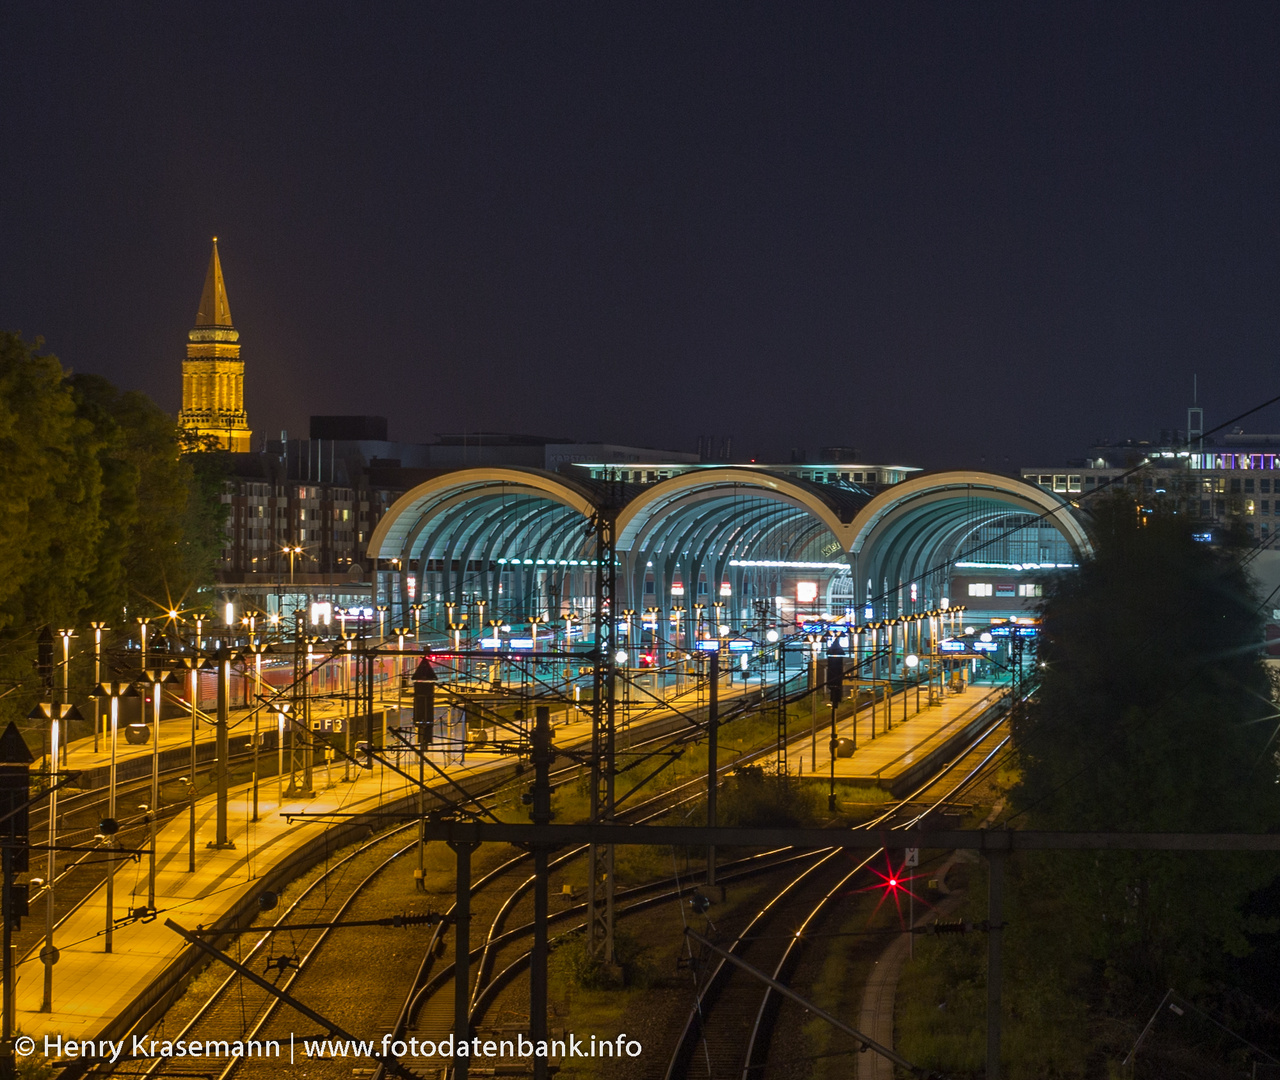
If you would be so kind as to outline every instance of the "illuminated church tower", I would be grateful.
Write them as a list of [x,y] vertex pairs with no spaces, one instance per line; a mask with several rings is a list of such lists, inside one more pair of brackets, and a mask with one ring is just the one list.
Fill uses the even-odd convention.
[[239,335],[232,324],[215,236],[212,254],[194,326],[188,335],[187,357],[183,364],[183,396],[178,425],[200,436],[212,437],[218,447],[236,452],[249,452],[251,435],[243,400],[244,365],[240,358]]

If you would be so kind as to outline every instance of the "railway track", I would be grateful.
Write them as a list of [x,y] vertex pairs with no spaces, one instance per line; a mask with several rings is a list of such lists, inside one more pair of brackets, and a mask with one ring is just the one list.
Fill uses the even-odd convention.
[[[759,1080],[766,1075],[770,1048],[782,1000],[772,989],[715,954],[691,954],[691,963],[702,975],[664,1074],[665,1080]],[[816,928],[830,912],[835,898],[848,896],[852,890],[872,876],[868,869],[886,857],[884,847],[859,859],[836,848],[825,851],[807,874],[785,885],[756,910],[746,924],[719,942],[727,951],[781,982],[786,982],[796,968]],[[916,826],[958,797],[997,764],[1008,739],[1004,718],[989,726],[935,776],[890,809],[860,826],[865,829],[898,829]]]
[[[326,869],[279,918],[242,936],[235,947],[246,965],[271,960],[281,989],[292,988],[324,962],[326,948],[333,942],[329,929],[290,932],[288,951],[275,944],[291,922],[334,922],[362,907],[379,906],[370,899],[378,885],[394,874],[397,860],[417,847],[417,840],[403,841],[404,832],[417,827],[413,820],[371,840]],[[204,993],[198,1005],[174,1006],[146,1038],[227,1041],[276,1038],[281,1007],[278,999],[233,973]],[[639,805],[631,812],[661,812],[701,796],[706,781],[692,780]],[[425,932],[407,936],[414,949],[414,963],[402,972],[401,986],[422,969],[418,956],[433,957],[440,939],[439,931],[427,940]],[[522,875],[527,855],[522,853],[501,863],[475,884],[474,891],[483,892],[508,876]],[[686,728],[674,734],[666,733],[646,739],[641,731],[630,749],[643,754],[648,747],[685,743],[697,735],[696,729]],[[256,1073],[259,1062],[236,1059],[215,1073],[222,1078],[243,1069],[248,1076]],[[141,1075],[163,1077],[176,1066],[154,1061],[141,1068]],[[512,781],[504,773],[480,799],[489,801]],[[556,771],[555,780],[562,782],[581,768],[572,764]],[[399,999],[386,1009],[387,1022],[376,1027],[389,1027],[400,1009]],[[118,1075],[139,1075],[139,1067],[126,1065],[113,1071]],[[575,849],[557,860],[562,865],[583,854]],[[379,973],[391,984],[396,983],[396,974],[386,968]],[[749,700],[737,705],[739,711],[752,707]],[[178,1065],[172,1075],[190,1075]],[[424,902],[432,898],[417,893]]]
[[[476,981],[471,989],[470,1030],[491,1037],[513,1034],[517,1025],[508,1032],[498,1020],[490,1020],[501,990],[528,968],[532,922],[509,929],[503,928],[533,882],[528,877],[500,905],[482,945],[471,950],[470,967]],[[717,878],[722,884],[787,866],[798,874],[761,913],[754,930],[762,931],[765,923],[804,898],[812,899],[809,910],[820,909],[845,887],[867,860],[850,869],[848,857],[836,852],[798,852],[786,848],[720,866]],[[436,971],[428,959],[390,1035],[399,1040],[411,1029],[420,1039],[435,1041],[454,1030],[452,963]],[[937,775],[865,826],[883,828],[891,816],[923,803],[925,808],[910,815],[909,821],[917,821],[938,808],[973,781],[970,775],[951,785],[949,792],[931,800],[929,795],[963,760],[968,748]],[[616,915],[620,920],[690,894],[699,888],[694,883],[673,890],[668,882],[654,883],[618,892]],[[585,928],[586,905],[575,905],[552,914],[551,923],[560,931],[551,936],[552,947]],[[725,1053],[741,1053],[745,1031],[727,1037]],[[440,1059],[414,1061],[419,1068],[440,1068]],[[773,752],[770,746],[757,752],[759,757]],[[555,877],[549,882],[549,893],[555,895]],[[748,991],[747,999],[758,999],[758,992]],[[798,734],[793,741],[802,742],[808,735]],[[385,1075],[379,1067],[374,1077]],[[990,728],[977,741],[989,736]]]
[[[325,870],[269,927],[260,927],[242,936],[234,949],[247,965],[272,963],[279,986],[296,993],[298,981],[321,988],[335,957],[351,956],[345,930],[320,929],[294,932],[286,948],[274,926],[301,921],[322,923],[389,913],[375,899],[379,888],[412,860],[401,859],[418,844],[403,837],[414,821],[370,840]],[[395,1038],[414,1023],[421,1038],[439,1027],[441,1035],[452,1028],[452,965],[437,965],[447,924],[447,918],[432,930],[381,931],[398,935],[394,962],[379,963],[378,976],[385,985],[411,986],[408,995],[378,1002],[366,1000],[357,1020],[345,1025],[365,1035],[388,1033]],[[472,951],[471,971],[478,973],[473,993],[472,1026],[481,1023],[501,992],[527,965],[528,922],[509,928],[532,882],[524,863],[528,856],[521,853],[494,866],[472,886],[474,920],[490,922],[485,940]],[[234,973],[206,992],[198,1005],[191,1003],[171,1011],[156,1030],[183,1039],[271,1039],[297,1026],[296,1015]],[[795,868],[804,887],[820,893],[826,886],[826,855],[786,850],[759,854],[721,866],[721,881],[729,881],[781,867]],[[662,880],[618,892],[619,917],[626,917],[688,893]],[[631,813],[657,816],[703,797],[706,779],[698,778],[634,807]],[[279,1065],[238,1057],[210,1075],[278,1075]],[[580,930],[586,906],[572,902],[551,916],[560,940]],[[646,745],[679,744],[698,738],[698,731],[686,729],[635,743],[631,749],[643,751]],[[190,1075],[190,1069],[167,1072],[164,1062],[150,1062],[142,1073],[149,1076]],[[577,850],[562,854],[553,865],[560,870],[583,853]],[[118,1075],[139,1075],[137,1065],[120,1068]],[[326,1075],[324,1067],[313,1061],[311,1075]],[[333,1075],[351,1076],[351,1062]],[[440,1061],[413,1063],[439,1069]],[[561,780],[579,766],[559,770]],[[772,745],[757,750],[758,755],[773,753]],[[447,1015],[438,1005],[449,1002]],[[483,896],[488,904],[474,905]]]

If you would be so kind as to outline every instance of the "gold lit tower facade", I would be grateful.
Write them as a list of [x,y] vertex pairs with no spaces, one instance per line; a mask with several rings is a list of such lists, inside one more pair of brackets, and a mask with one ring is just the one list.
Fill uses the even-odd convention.
[[237,452],[249,452],[251,435],[244,406],[244,365],[240,358],[239,335],[232,324],[215,236],[209,266],[194,327],[188,334],[187,357],[183,364],[183,396],[178,425],[200,436],[211,438],[219,448]]

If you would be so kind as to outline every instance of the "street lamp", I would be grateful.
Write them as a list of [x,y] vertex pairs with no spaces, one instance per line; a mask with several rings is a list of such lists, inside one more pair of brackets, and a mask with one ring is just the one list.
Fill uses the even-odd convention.
[[[71,640],[75,633],[73,629],[60,629],[58,633],[62,642],[62,704],[70,704],[69,689],[70,659],[70,648]],[[69,726],[62,744],[63,763],[65,766],[70,741]]]
[[270,647],[265,643],[252,643],[247,647],[254,657],[255,685],[255,701],[252,711],[254,722],[253,749],[253,793],[251,822],[259,821],[259,785],[260,717],[263,682],[262,677],[262,656]]
[[[101,679],[102,641],[103,630],[110,629],[104,621],[93,621],[89,624],[94,632],[94,664],[93,683],[95,690]],[[100,713],[100,702],[96,692],[91,695],[93,700],[94,753],[99,753]]]
[[197,745],[197,728],[199,689],[199,671],[209,666],[197,653],[180,657],[180,664],[189,671],[190,685],[190,752],[189,761],[190,771],[188,797],[189,805],[189,861],[188,872],[195,873],[196,815]]
[[110,698],[110,754],[107,815],[101,824],[108,848],[108,863],[106,879],[106,911],[104,951],[111,954],[113,946],[114,910],[114,835],[118,828],[116,817],[117,750],[118,742],[119,698],[137,696],[132,682],[107,681],[99,683],[99,689],[102,695]]
[[379,640],[385,640],[385,625],[386,615],[390,607],[385,604],[376,604],[375,608],[378,613],[379,635]]
[[51,703],[39,703],[28,718],[49,720],[50,726],[49,809],[45,925],[45,944],[40,953],[44,966],[44,982],[41,1012],[52,1012],[52,973],[57,954],[53,944],[54,918],[53,888],[56,876],[56,839],[60,722],[81,718],[77,709],[66,703]]
[[[919,674],[918,669],[920,659],[918,655],[911,653],[906,656],[904,662],[906,667],[914,677],[916,693],[916,711],[919,712],[920,708]],[[904,699],[905,697],[905,688],[904,690]]]
[[292,706],[292,702],[282,701],[273,701],[269,707],[270,711],[277,714],[278,722],[278,808],[282,813],[285,790],[283,771],[285,734],[287,717]]
[[409,605],[413,621],[415,643],[420,642],[420,625],[421,615],[424,605],[420,602],[414,602]]
[[172,673],[159,669],[147,669],[142,672],[144,680],[151,685],[153,697],[152,764],[150,803],[147,813],[150,830],[150,842],[148,886],[148,909],[155,911],[155,891],[157,823],[159,792],[159,748],[162,701],[162,684],[173,680]]

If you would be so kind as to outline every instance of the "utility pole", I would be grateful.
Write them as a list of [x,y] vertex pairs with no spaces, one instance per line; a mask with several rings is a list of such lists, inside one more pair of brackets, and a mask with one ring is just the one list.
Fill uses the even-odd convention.
[[[548,1001],[547,969],[548,941],[548,846],[538,843],[533,850],[535,866],[534,901],[534,934],[530,972],[530,1038],[535,1047],[533,1073],[535,1080],[548,1080],[548,1062],[545,1054],[537,1054],[536,1049],[541,1043],[545,1049],[548,1034],[547,1023]],[[535,775],[531,796],[531,819],[536,826],[547,826],[552,822],[550,770],[556,756],[553,749],[549,706],[535,706],[535,722],[532,740],[532,759]]]
[[[714,828],[717,824],[718,721],[718,687],[720,671],[720,657],[718,650],[709,652],[708,738],[707,805],[707,826]],[[707,887],[714,887],[716,883],[716,849],[713,843],[707,850]]]
[[419,888],[423,888],[425,879],[425,838],[423,830],[425,825],[425,767],[426,755],[433,741],[435,708],[435,688],[439,679],[425,654],[413,673],[413,717],[418,742],[419,788],[418,796],[420,825],[419,832],[417,883]]
[[[605,497],[592,520],[596,535],[596,578],[594,622],[595,648],[593,679],[592,779],[591,818],[593,822],[611,822],[614,814],[615,754],[615,685],[614,672],[616,564],[616,497]],[[590,875],[588,881],[588,937],[591,953],[611,968],[614,962],[614,846],[591,844],[589,852]]]
[[[470,929],[471,854],[478,842],[465,839],[449,841],[456,855],[455,938],[455,1012],[454,1033],[455,1043],[462,1042],[464,1048],[471,1035],[469,1008],[470,1000],[470,973],[469,969]],[[454,1080],[467,1080],[469,1056],[466,1052],[455,1055]]]
[[987,1005],[987,1031],[986,1080],[1000,1080],[1002,959],[1004,878],[1006,851],[993,847],[987,852],[989,873]]
[[234,849],[235,843],[229,838],[228,825],[229,748],[228,737],[230,690],[230,667],[236,654],[229,648],[221,648],[215,655],[217,667],[216,767],[216,839],[209,842],[207,846],[214,849]]

